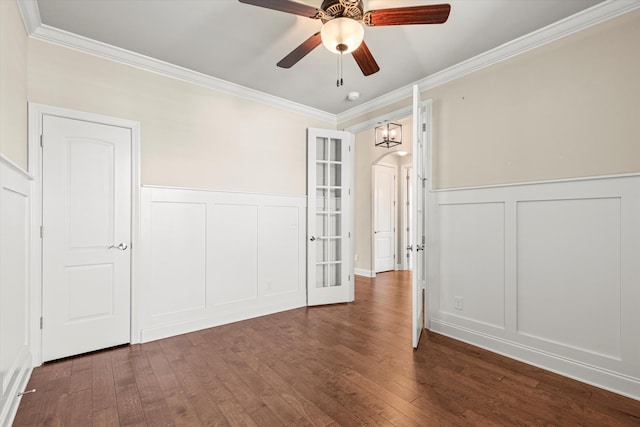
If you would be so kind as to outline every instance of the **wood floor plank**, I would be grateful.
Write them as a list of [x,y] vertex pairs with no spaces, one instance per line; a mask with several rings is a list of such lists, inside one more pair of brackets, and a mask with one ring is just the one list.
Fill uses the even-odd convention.
[[139,345],[126,346],[44,364],[33,371],[28,387],[38,391],[23,397],[13,425],[17,426],[236,426],[473,426],[640,426],[640,402],[632,400],[425,330],[419,350],[411,348],[411,275],[405,272],[379,273],[375,279],[356,277],[356,301],[352,303],[292,310]]

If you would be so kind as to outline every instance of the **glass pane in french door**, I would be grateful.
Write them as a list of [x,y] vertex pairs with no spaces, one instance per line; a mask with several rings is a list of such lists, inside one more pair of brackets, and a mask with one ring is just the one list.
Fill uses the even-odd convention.
[[341,186],[342,180],[342,155],[341,151],[342,143],[341,139],[317,137],[316,182],[316,193],[318,197],[316,208],[317,217],[316,232],[316,266],[317,274],[316,287],[330,287],[342,285],[341,270],[342,216],[341,206],[342,192]]

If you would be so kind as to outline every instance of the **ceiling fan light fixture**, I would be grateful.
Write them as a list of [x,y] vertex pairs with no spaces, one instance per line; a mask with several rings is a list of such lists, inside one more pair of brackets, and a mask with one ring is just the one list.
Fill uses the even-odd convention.
[[321,29],[321,36],[323,44],[330,52],[340,54],[338,53],[346,54],[350,53],[357,49],[361,44],[364,38],[364,26],[351,18],[339,17],[326,22]]

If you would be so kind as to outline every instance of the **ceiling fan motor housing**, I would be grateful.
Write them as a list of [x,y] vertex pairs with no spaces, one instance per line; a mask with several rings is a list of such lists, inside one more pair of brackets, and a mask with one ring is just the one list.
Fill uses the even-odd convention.
[[362,20],[364,12],[363,0],[324,0],[321,5],[321,9],[328,15],[334,18],[341,17],[348,17],[357,20]]

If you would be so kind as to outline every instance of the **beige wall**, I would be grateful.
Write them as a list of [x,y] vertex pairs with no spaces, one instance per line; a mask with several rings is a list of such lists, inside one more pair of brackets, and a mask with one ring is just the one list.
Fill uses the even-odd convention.
[[27,38],[23,23],[16,2],[11,0],[0,0],[0,153],[24,169],[27,170]]
[[356,134],[354,183],[355,193],[355,201],[354,248],[357,259],[354,264],[356,269],[372,270],[372,253],[371,249],[372,225],[372,165],[386,158],[391,164],[398,165],[398,156],[384,157],[396,151],[403,151],[412,152],[413,131],[412,118],[396,121],[403,125],[403,144],[389,149],[374,146],[374,130],[370,129]]
[[134,120],[141,122],[141,174],[142,184],[205,188],[224,190],[301,195],[306,194],[306,130],[310,127],[330,128],[335,129],[335,125],[265,105],[58,46],[29,39],[29,101]]
[[[637,74],[640,69],[640,11],[635,11],[423,93],[423,99],[433,99],[434,138],[433,181],[435,188],[448,188],[640,172],[640,79]],[[338,126],[343,128],[388,111],[409,105],[409,99]]]

